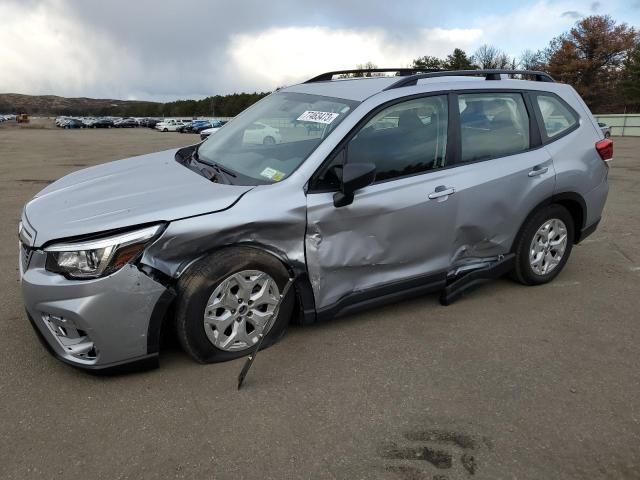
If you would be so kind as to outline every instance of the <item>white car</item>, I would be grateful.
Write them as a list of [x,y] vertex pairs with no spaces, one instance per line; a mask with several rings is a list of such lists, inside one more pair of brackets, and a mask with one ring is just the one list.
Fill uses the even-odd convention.
[[203,130],[200,132],[200,136],[201,140],[204,140],[221,129],[223,127],[221,126],[217,126],[219,127],[214,127]]
[[243,143],[248,144],[257,144],[272,145],[281,143],[281,136],[278,129],[261,122],[254,122],[244,131],[243,138]]
[[156,124],[155,128],[160,131],[164,132],[175,131],[180,127],[185,125],[185,122],[181,120],[166,120]]

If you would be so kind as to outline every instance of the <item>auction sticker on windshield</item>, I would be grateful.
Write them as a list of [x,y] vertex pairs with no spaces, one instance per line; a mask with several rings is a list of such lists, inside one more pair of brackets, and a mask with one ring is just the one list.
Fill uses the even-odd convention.
[[299,121],[305,121],[325,124],[329,124],[333,122],[339,115],[338,113],[317,111],[306,111],[296,119]]
[[285,173],[269,167],[267,167],[262,171],[260,175],[270,180],[272,180],[276,182],[280,181],[286,175]]

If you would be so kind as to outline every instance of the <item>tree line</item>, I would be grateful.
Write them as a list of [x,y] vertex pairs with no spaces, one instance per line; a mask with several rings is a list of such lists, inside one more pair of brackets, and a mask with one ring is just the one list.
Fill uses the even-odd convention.
[[0,113],[21,113],[72,116],[108,116],[131,117],[183,117],[188,118],[198,116],[233,117],[269,93],[267,92],[254,92],[212,96],[199,100],[179,100],[165,103],[138,101],[102,100],[88,99],[62,99],[50,96],[36,97],[21,95],[17,98],[11,95],[0,95]]
[[95,114],[105,116],[164,117],[193,117],[200,116],[233,117],[270,93],[268,92],[238,93],[226,95],[220,95],[210,96],[200,100],[177,100],[172,102],[136,104],[102,108]]

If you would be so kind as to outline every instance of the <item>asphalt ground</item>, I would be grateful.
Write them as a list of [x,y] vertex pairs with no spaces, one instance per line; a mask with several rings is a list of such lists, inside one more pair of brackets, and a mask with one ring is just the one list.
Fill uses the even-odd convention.
[[160,370],[112,377],[93,377],[54,360],[39,344],[23,312],[17,268],[17,227],[22,205],[49,182],[77,169],[115,159],[195,143],[196,136],[142,130],[59,130],[37,122],[25,128],[0,125],[0,292],[0,479],[268,479],[553,479],[640,478],[640,139],[616,138],[609,199],[599,230],[574,250],[565,270],[551,285],[527,288],[504,279],[485,286],[447,308],[439,305],[436,294],[307,327],[292,327],[282,342],[260,354],[241,392],[236,390],[236,378],[244,360],[205,366],[194,363],[173,344],[162,352]]

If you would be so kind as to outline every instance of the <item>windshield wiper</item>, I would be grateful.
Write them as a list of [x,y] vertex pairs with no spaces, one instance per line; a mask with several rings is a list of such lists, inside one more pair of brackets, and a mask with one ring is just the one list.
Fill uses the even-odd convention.
[[210,175],[210,179],[219,183],[234,184],[232,179],[237,177],[236,174],[217,163],[208,159],[203,159],[198,153],[198,145],[192,153],[193,160],[210,168],[205,169],[201,169]]

